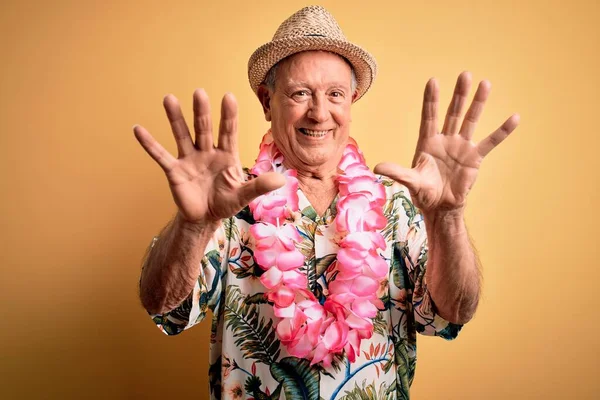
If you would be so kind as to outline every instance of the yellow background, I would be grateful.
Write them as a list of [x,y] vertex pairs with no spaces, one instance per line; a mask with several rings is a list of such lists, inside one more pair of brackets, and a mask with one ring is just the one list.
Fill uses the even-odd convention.
[[[246,62],[253,50],[270,39],[280,22],[307,3],[292,1],[156,1],[3,1],[0,7],[0,163],[1,178],[0,303],[0,397],[7,399],[110,399],[207,398],[208,322],[171,339],[159,333],[138,303],[137,290],[140,262],[150,240],[176,211],[163,174],[136,142],[130,126],[139,122],[172,152],[176,150],[160,101],[169,92],[180,98],[190,118],[193,88],[205,87],[216,111],[223,93],[231,90],[239,100],[242,162],[251,165],[267,124],[246,79]],[[520,112],[523,121],[515,133],[487,157],[469,200],[467,222],[484,264],[485,289],[479,312],[454,342],[419,336],[418,368],[412,391],[413,399],[593,399],[600,389],[598,266],[599,145],[598,120],[600,9],[597,1],[433,1],[426,2],[328,1],[322,3],[337,17],[347,37],[369,50],[379,61],[380,73],[371,91],[353,107],[353,132],[372,166],[386,159],[409,165],[417,136],[423,87],[430,76],[439,78],[444,112],[459,72],[470,69],[475,80],[490,79],[493,90],[475,137],[481,139],[514,112]]]

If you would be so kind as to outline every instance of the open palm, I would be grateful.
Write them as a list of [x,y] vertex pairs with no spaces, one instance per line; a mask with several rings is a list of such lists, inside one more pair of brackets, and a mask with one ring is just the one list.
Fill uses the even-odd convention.
[[268,173],[250,181],[244,182],[237,144],[237,105],[234,97],[229,94],[224,96],[222,104],[218,146],[213,145],[211,116],[208,96],[203,90],[195,90],[194,95],[194,119],[195,143],[192,139],[177,99],[171,95],[164,98],[164,106],[177,144],[178,158],[174,157],[167,151],[141,126],[134,126],[135,136],[146,151],[164,170],[174,199],[184,220],[192,223],[211,222],[232,216],[256,197],[279,187],[285,183],[285,178],[281,174]]
[[507,119],[499,128],[477,144],[471,141],[476,126],[490,91],[490,84],[486,81],[480,82],[473,100],[461,125],[462,113],[471,84],[471,78],[469,72],[463,72],[458,78],[453,97],[448,110],[442,131],[438,131],[437,114],[439,99],[439,89],[434,79],[429,80],[425,89],[419,138],[411,170],[392,163],[380,163],[375,168],[375,172],[386,175],[403,184],[410,190],[414,204],[424,212],[454,210],[464,207],[467,195],[475,182],[483,158],[512,132],[519,124],[519,116],[516,114]]

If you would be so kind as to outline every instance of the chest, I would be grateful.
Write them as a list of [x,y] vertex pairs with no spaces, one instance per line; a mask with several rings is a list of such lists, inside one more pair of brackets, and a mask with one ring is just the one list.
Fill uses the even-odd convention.
[[305,193],[306,198],[315,211],[318,216],[323,216],[335,198],[336,194],[335,192],[325,192],[327,191],[319,192],[313,192]]

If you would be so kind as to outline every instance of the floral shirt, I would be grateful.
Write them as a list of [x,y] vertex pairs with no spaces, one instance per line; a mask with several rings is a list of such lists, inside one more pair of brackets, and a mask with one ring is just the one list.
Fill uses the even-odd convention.
[[[209,361],[210,399],[301,399],[316,400],[387,399],[408,399],[416,365],[416,332],[454,340],[462,326],[447,322],[437,315],[425,282],[427,247],[426,232],[422,216],[412,203],[407,189],[386,177],[379,177],[386,189],[386,203],[383,209],[388,225],[381,231],[387,247],[379,253],[389,266],[389,276],[376,293],[385,306],[374,319],[373,337],[362,341],[360,356],[351,364],[345,356],[336,356],[331,366],[313,365],[307,360],[290,356],[277,338],[274,328],[276,320],[272,307],[264,297],[265,288],[258,279],[264,271],[255,263],[253,255],[254,244],[248,229],[255,222],[248,207],[223,222],[206,248],[200,275],[193,291],[178,307],[163,315],[152,315],[153,320],[165,334],[174,335],[197,324],[205,318],[208,308],[213,313]],[[317,215],[304,194],[298,189],[300,211],[294,217],[294,224],[302,238],[299,249],[306,258],[303,272],[307,274],[309,289],[322,301],[327,294],[326,271],[335,260],[337,251],[335,221],[337,197],[322,216]]]

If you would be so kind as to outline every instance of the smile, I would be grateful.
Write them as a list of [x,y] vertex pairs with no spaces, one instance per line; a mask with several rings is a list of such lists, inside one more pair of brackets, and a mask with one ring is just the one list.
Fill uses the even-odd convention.
[[306,129],[307,128],[299,128],[298,130],[303,134],[307,136],[321,138],[319,137],[324,137],[330,131],[328,130],[322,131]]

